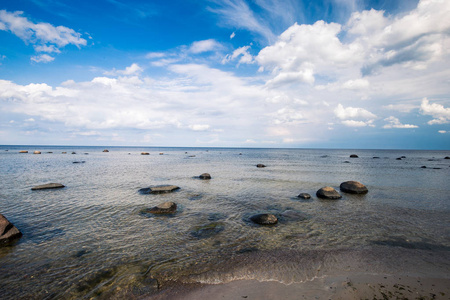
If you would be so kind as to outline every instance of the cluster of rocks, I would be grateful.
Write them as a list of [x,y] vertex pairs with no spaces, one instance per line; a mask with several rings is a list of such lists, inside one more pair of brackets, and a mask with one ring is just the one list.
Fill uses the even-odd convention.
[[[343,192],[353,194],[364,194],[368,193],[367,187],[363,184],[359,182],[355,181],[347,181],[340,184],[340,190]],[[332,187],[327,186],[320,189],[315,193],[318,198],[332,200],[340,199],[343,197]],[[303,199],[311,199],[311,195],[307,193],[301,193],[296,197]]]

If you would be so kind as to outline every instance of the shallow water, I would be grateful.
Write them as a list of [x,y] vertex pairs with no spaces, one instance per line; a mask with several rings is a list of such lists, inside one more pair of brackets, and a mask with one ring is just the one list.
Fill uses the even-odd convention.
[[[8,298],[56,298],[107,297],[127,290],[136,295],[153,293],[166,282],[174,280],[186,282],[220,282],[231,280],[235,276],[288,282],[307,277],[312,267],[299,270],[298,264],[284,263],[264,273],[253,267],[262,261],[248,258],[271,252],[270,259],[277,260],[276,251],[287,250],[313,256],[317,253],[371,248],[380,246],[450,253],[450,188],[448,184],[450,169],[449,151],[335,150],[280,149],[160,148],[138,148],[110,147],[107,154],[100,147],[0,146],[1,179],[0,210],[24,235],[16,244],[0,249],[0,294]],[[368,187],[369,193],[361,196],[342,193],[342,200],[330,201],[316,199],[315,192],[324,185],[339,188],[340,182],[357,179]],[[178,203],[177,214],[169,216],[155,216],[141,211],[166,201]],[[279,217],[279,224],[269,227],[255,226],[248,219],[251,215],[264,212],[273,213]],[[174,193],[158,195],[143,195],[138,192],[139,188],[172,183],[182,188]],[[67,186],[63,189],[31,191],[32,186],[56,181]],[[296,197],[301,192],[311,193],[312,200],[302,200]],[[211,181],[193,178],[205,172],[211,173]],[[239,268],[239,275],[229,271],[234,265]],[[258,163],[266,164],[267,168],[255,168]],[[19,150],[28,150],[29,154],[19,154]],[[355,152],[360,158],[348,158]],[[142,151],[150,152],[149,156],[140,155]],[[32,154],[34,150],[42,151],[40,155]]]

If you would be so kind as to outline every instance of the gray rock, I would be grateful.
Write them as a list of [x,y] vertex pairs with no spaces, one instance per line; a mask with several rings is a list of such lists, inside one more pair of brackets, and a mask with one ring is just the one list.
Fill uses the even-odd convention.
[[342,197],[334,188],[330,187],[323,187],[316,192],[316,196],[320,198],[325,199],[333,200],[342,198]]
[[366,194],[368,191],[367,187],[363,184],[359,182],[355,181],[347,181],[340,184],[340,190],[347,193],[358,194]]
[[208,180],[206,179],[211,179],[211,175],[208,173],[204,173],[200,175],[199,178],[201,179]]
[[350,158],[358,158],[358,155],[354,154],[352,154],[351,153]]
[[154,194],[169,193],[174,191],[180,189],[180,187],[173,185],[158,185],[160,186],[155,186],[141,189],[138,191],[144,194]]
[[59,183],[47,183],[49,184],[40,185],[30,188],[33,190],[38,190],[49,189],[64,188],[65,186]]
[[1,214],[0,215],[0,245],[8,243],[13,240],[21,237],[22,233],[11,223]]
[[272,214],[258,214],[251,217],[250,218],[251,221],[257,224],[264,225],[272,225],[277,224],[278,220],[276,216]]
[[257,164],[257,168],[263,168],[267,166],[263,164]]
[[175,213],[177,208],[177,204],[173,202],[165,202],[153,207],[146,211],[147,212],[155,214],[168,214]]
[[311,197],[311,195],[307,193],[300,193],[298,196],[298,198],[306,199],[310,199]]

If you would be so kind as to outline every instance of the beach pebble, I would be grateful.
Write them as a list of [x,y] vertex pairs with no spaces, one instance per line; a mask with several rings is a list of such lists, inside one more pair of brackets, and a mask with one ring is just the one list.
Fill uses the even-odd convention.
[[164,202],[154,207],[150,208],[147,212],[155,214],[168,214],[173,213],[175,212],[177,208],[177,204],[173,202]]
[[180,187],[173,185],[158,185],[160,186],[156,186],[145,188],[140,189],[139,192],[145,194],[152,194],[169,193],[174,191],[178,189],[180,189]]
[[22,233],[11,223],[1,214],[0,215],[0,245],[5,244],[13,240],[22,236]]
[[257,164],[258,169],[259,168],[263,168],[267,166],[263,164],[262,164]]
[[250,218],[251,221],[257,224],[264,225],[272,225],[277,224],[278,220],[276,216],[272,214],[258,214],[251,217]]
[[21,150],[21,151],[18,152],[20,153],[27,153],[29,152],[25,150]]
[[141,152],[141,155],[149,155],[149,153],[147,152]]
[[359,156],[355,154],[351,154],[350,157],[351,158],[358,158]]
[[347,193],[358,194],[366,194],[368,191],[367,187],[363,184],[359,182],[355,181],[347,181],[340,184],[340,190]]
[[47,183],[49,184],[40,185],[30,188],[33,190],[37,190],[50,189],[62,188],[66,187],[62,184],[58,183]]
[[34,151],[33,154],[41,154],[41,151]]
[[206,179],[211,179],[211,175],[208,173],[204,173],[200,175],[199,178],[201,179],[208,180]]
[[102,151],[104,152],[108,152],[110,151],[106,149],[104,150]]
[[330,187],[323,187],[316,192],[316,196],[323,199],[328,199],[332,200],[337,199],[343,198],[342,197],[334,188]]
[[298,196],[298,198],[306,199],[310,199],[311,197],[311,195],[307,193],[300,193]]

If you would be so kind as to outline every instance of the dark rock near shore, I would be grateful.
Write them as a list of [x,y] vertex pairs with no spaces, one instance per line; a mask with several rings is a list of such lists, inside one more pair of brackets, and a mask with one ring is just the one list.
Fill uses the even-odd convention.
[[326,199],[333,200],[342,198],[342,197],[334,188],[330,187],[323,187],[316,192],[316,196],[322,199]]
[[35,190],[52,189],[60,188],[62,188],[66,187],[62,184],[58,183],[47,183],[49,184],[40,185],[36,186],[30,189]]
[[444,159],[450,159],[449,155],[448,157],[447,155]]
[[145,188],[140,189],[139,192],[145,194],[154,194],[169,193],[174,191],[180,189],[180,187],[173,185],[159,185],[161,186],[156,186]]
[[84,163],[86,162],[84,161],[74,161],[73,163],[75,164]]
[[147,152],[141,152],[141,155],[149,155],[149,153]]
[[263,164],[257,164],[257,168],[263,168],[267,166]]
[[380,157],[374,156],[373,159],[380,159]]
[[425,166],[421,166],[421,168],[428,168]]
[[311,195],[307,193],[300,193],[298,196],[298,198],[306,199],[310,199],[311,197]]
[[401,159],[403,158],[400,157],[396,158],[396,160],[403,160]]
[[199,178],[205,180],[211,179],[211,175],[208,173],[204,173],[200,175]]
[[0,245],[9,243],[10,242],[15,239],[20,238],[23,234],[11,223],[1,214],[0,215]]
[[162,203],[145,211],[146,212],[154,214],[170,214],[175,213],[177,208],[177,204],[173,202],[166,202]]
[[104,152],[108,152],[110,151],[106,149],[104,150],[102,151]]
[[190,233],[190,235],[198,239],[208,238],[218,234],[218,233],[222,232],[225,228],[224,224],[219,222],[218,222],[209,223],[209,224],[193,227]]
[[367,187],[363,184],[359,182],[355,181],[347,181],[340,184],[340,190],[347,193],[356,194],[366,194],[368,191]]
[[359,156],[355,154],[351,154],[350,157],[351,158],[358,158]]
[[276,216],[272,214],[256,214],[258,215],[254,215],[249,219],[253,222],[257,224],[264,225],[274,225],[278,223],[278,220]]

